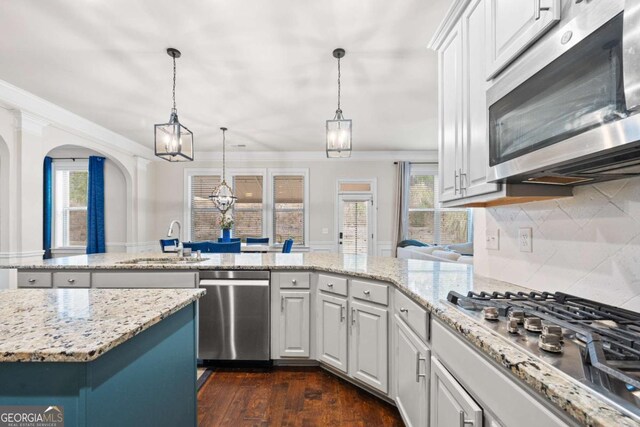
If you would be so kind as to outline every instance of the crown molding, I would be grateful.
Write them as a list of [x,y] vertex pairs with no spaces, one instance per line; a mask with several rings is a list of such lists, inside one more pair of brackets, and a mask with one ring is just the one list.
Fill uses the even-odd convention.
[[[438,154],[437,150],[422,150],[406,151],[399,150],[395,151],[353,151],[351,158],[327,158],[325,151],[290,151],[286,152],[270,151],[227,152],[227,162],[233,162],[288,161],[319,161],[348,163],[350,161],[390,161],[437,162],[438,158]],[[222,156],[220,152],[209,152],[197,152],[194,161],[222,161]]]
[[[154,159],[153,150],[91,121],[67,110],[53,103],[0,79],[0,104],[10,110],[16,110],[20,111],[22,129],[30,131],[38,131],[37,126],[41,127],[40,132],[42,132],[43,123],[47,124],[91,140],[101,145],[133,155],[149,159]],[[24,117],[35,118],[29,122],[25,129]]]
[[15,118],[15,126],[17,130],[39,136],[41,136],[45,127],[51,124],[49,121],[37,115],[29,113],[24,111],[16,110],[11,110]]
[[455,25],[465,9],[471,0],[455,0],[451,5],[447,12],[427,46],[430,50],[438,50],[447,36]]

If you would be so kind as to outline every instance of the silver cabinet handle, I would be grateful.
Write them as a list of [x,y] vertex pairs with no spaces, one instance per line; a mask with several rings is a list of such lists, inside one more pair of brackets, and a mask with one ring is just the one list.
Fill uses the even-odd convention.
[[334,284],[333,283],[329,283],[328,282],[327,287],[332,288],[334,287]]
[[29,281],[27,282],[31,283],[35,283],[36,281],[37,280],[32,278],[27,280]]
[[455,169],[454,171],[454,194],[457,194],[458,192],[458,173]]
[[408,313],[409,310],[407,308],[401,307],[400,310],[401,313]]
[[346,309],[344,305],[341,305],[341,317],[340,321],[343,322],[344,322],[346,314]]
[[365,290],[364,289],[363,294],[368,296],[370,295],[370,291],[369,290]]
[[297,284],[297,280],[296,279],[292,279],[291,282],[294,286]]
[[466,190],[466,178],[467,174],[465,172],[464,174],[461,168],[459,171],[460,187],[460,189],[461,195],[463,190]]
[[534,0],[534,8],[535,20],[539,20],[541,16],[541,11],[549,11],[551,7],[542,7],[541,4],[541,0]]
[[281,311],[284,311],[284,296],[281,296]]
[[68,283],[75,283],[76,280],[72,278],[70,278],[69,280],[68,278]]
[[352,327],[354,325],[356,321],[355,314],[355,308],[352,307],[351,314],[351,323]]
[[469,420],[465,419],[465,414],[463,410],[460,410],[459,413],[459,423],[460,427],[464,427],[466,425],[473,425],[475,424],[474,420]]
[[421,360],[426,362],[426,358],[421,357],[421,353],[416,353],[416,382],[420,382],[420,378],[426,378],[427,375],[420,372],[420,364]]

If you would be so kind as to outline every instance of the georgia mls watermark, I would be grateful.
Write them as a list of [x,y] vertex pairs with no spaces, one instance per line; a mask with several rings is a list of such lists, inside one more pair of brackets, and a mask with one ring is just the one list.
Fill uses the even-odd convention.
[[0,427],[64,427],[64,412],[62,406],[0,406]]

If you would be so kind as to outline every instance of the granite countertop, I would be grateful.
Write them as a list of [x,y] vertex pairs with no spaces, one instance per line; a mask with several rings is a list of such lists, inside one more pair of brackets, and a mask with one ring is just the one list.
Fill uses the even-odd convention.
[[96,359],[106,352],[123,343],[204,295],[205,291],[198,289],[19,289],[19,290],[0,290],[0,362],[88,362]]
[[527,354],[446,302],[448,291],[456,291],[464,295],[469,291],[479,292],[530,291],[528,289],[511,284],[474,275],[472,266],[460,264],[355,255],[346,255],[323,253],[295,253],[289,254],[269,253],[265,254],[209,254],[202,263],[179,265],[153,264],[140,265],[119,263],[138,258],[176,257],[168,254],[105,254],[54,259],[34,262],[1,262],[0,268],[14,268],[34,270],[74,269],[121,270],[204,270],[209,269],[306,270],[344,274],[389,282],[427,309],[437,318],[455,330],[472,345],[509,371],[516,379],[526,384],[544,398],[559,407],[581,424],[592,426],[638,426],[638,423],[585,387],[556,369]]

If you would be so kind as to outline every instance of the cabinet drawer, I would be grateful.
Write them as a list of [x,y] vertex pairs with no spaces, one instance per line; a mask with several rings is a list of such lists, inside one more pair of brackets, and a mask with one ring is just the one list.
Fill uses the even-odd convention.
[[52,281],[50,272],[18,272],[17,279],[17,286],[25,288],[47,288],[52,287]]
[[310,285],[310,278],[309,273],[303,272],[289,272],[285,273],[279,273],[280,279],[279,281],[281,289],[309,289]]
[[318,289],[327,292],[329,292],[344,296],[347,296],[347,279],[335,276],[323,274],[320,274],[318,280]]
[[398,290],[396,290],[394,303],[395,311],[421,339],[426,342],[429,340],[428,329],[429,316],[426,310],[413,301],[407,296]]
[[197,273],[189,272],[112,272],[98,272],[92,274],[92,282],[94,288],[195,288]]
[[388,286],[386,285],[360,280],[351,280],[352,297],[362,300],[372,302],[383,305],[388,305]]
[[90,272],[53,272],[53,286],[61,288],[86,288],[90,287]]

